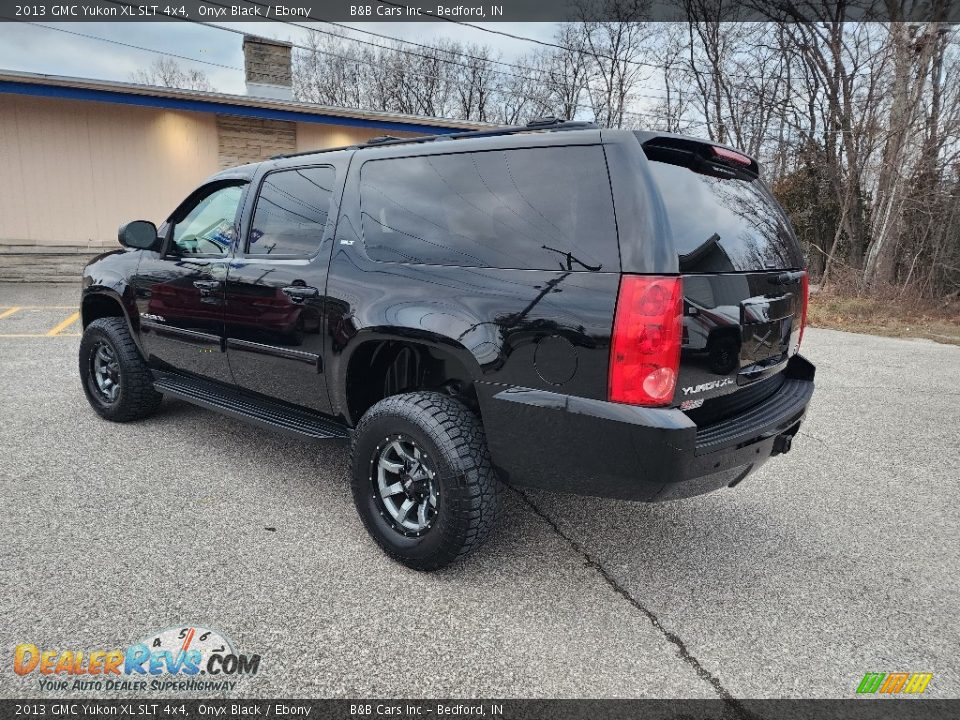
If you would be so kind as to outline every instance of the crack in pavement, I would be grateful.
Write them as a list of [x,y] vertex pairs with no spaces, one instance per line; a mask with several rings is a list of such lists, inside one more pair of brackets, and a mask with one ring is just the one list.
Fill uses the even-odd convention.
[[845,453],[854,457],[861,457],[861,454],[847,448],[843,448],[835,446],[822,438],[803,430],[798,430],[797,435],[809,438],[821,444],[821,445],[834,452],[841,453]]
[[565,533],[554,520],[536,505],[526,493],[513,486],[512,490],[517,493],[533,512],[552,528],[555,533],[586,561],[586,565],[596,571],[610,588],[626,600],[632,607],[641,612],[664,638],[676,647],[678,657],[691,667],[698,676],[709,684],[718,695],[738,717],[746,719],[757,717],[744,708],[742,704],[724,687],[719,679],[704,667],[690,651],[681,637],[665,628],[656,614],[644,606],[622,585],[613,576],[604,566],[581,545]]

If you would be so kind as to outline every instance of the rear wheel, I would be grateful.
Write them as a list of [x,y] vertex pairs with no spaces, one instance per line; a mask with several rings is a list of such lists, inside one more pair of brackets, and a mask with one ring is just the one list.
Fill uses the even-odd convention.
[[499,501],[500,486],[491,464],[481,423],[464,405],[445,395],[430,391],[388,397],[375,405],[364,415],[354,433],[352,451],[353,496],[359,514],[370,534],[387,554],[409,567],[420,570],[439,569],[467,555],[484,541],[492,528]]
[[81,341],[79,355],[79,369],[85,394],[90,404],[98,414],[111,421],[123,422],[144,418],[155,412],[162,399],[162,395],[154,390],[152,376],[135,343],[123,318],[109,317],[93,321],[85,330]]

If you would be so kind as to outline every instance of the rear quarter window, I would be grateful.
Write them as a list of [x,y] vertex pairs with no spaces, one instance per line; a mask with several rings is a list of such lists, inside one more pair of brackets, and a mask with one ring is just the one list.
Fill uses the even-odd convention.
[[500,268],[619,271],[619,254],[610,185],[601,146],[570,146],[438,155],[368,161],[361,169],[360,194],[364,242],[367,254],[375,261]]

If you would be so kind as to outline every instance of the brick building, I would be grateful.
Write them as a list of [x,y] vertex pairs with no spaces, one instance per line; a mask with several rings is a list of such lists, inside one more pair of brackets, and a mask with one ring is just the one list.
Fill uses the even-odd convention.
[[244,40],[247,95],[230,95],[0,70],[0,248],[0,280],[76,280],[81,266],[91,255],[116,245],[116,227],[131,219],[151,219],[158,223],[202,180],[222,168],[263,159],[280,154],[354,144],[379,135],[435,134],[479,126],[470,123],[322,106],[292,100],[290,44],[248,36]]

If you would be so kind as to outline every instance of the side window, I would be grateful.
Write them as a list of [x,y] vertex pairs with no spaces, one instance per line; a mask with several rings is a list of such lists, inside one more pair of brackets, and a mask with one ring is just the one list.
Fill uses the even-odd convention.
[[362,167],[360,192],[364,241],[368,256],[379,261],[526,269],[554,269],[619,271],[619,252],[609,179],[601,146],[570,146],[482,152],[369,161]]
[[171,253],[179,255],[227,255],[236,237],[236,217],[243,189],[239,184],[220,188],[203,197],[193,206],[181,220],[173,225]]
[[247,255],[289,255],[308,256],[313,254],[319,249],[328,217],[335,178],[334,167],[325,166],[273,172],[266,176],[261,186],[248,239]]

